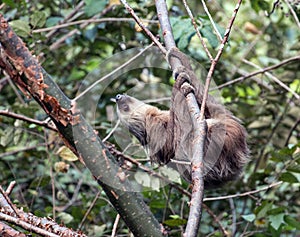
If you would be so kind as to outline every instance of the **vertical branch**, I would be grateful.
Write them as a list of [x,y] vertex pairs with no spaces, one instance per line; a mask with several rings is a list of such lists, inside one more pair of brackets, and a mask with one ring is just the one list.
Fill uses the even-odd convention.
[[[207,124],[205,120],[200,118],[201,116],[198,104],[194,94],[191,90],[186,96],[186,100],[190,113],[194,128],[194,138],[192,150],[191,164],[192,176],[192,185],[193,183],[192,194],[190,204],[190,208],[188,220],[184,236],[189,237],[197,236],[198,230],[199,230],[202,213],[202,203],[204,192],[203,166],[204,151],[204,147],[206,138],[207,128]],[[157,12],[163,34],[164,39],[168,50],[175,46],[174,38],[172,33],[172,29],[169,21],[167,8],[165,0],[157,0],[156,3]],[[173,70],[174,70],[180,66],[190,67],[190,65],[186,65],[188,60],[184,60],[187,58],[180,59],[175,57],[170,57],[170,63]],[[191,85],[184,83],[180,89],[184,92],[184,87],[191,87]],[[174,110],[181,109],[173,107]],[[181,55],[184,57],[186,56],[183,54]]]
[[219,60],[221,56],[226,43],[227,43],[232,26],[235,19],[238,11],[240,7],[242,0],[239,0],[235,8],[232,16],[229,22],[225,32],[224,37],[222,41],[219,49],[216,56],[212,62],[206,78],[205,88],[204,92],[203,99],[201,106],[201,120],[204,119],[204,115],[205,107],[208,95],[209,88],[212,77],[213,74],[217,63]]

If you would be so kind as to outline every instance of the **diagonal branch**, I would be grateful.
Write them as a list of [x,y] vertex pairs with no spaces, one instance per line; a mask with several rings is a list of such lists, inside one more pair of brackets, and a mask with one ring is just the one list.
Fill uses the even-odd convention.
[[159,48],[162,52],[164,54],[168,53],[167,52],[166,50],[159,41],[144,24],[140,18],[136,15],[134,11],[127,2],[126,0],[121,0],[122,4],[124,5],[127,10],[132,16],[136,22],[151,39]]
[[62,139],[69,148],[82,160],[106,193],[110,200],[125,222],[135,236],[162,236],[161,226],[152,214],[147,206],[144,202],[141,195],[133,192],[128,180],[121,177],[126,177],[119,168],[113,156],[107,150],[103,143],[89,124],[76,108],[76,104],[72,104],[70,99],[63,93],[57,85],[31,54],[22,41],[13,31],[0,13],[0,40],[2,48],[0,58],[0,66],[24,92],[31,95],[52,119],[56,126]]
[[211,62],[213,59],[213,57],[208,49],[208,48],[200,32],[194,17],[191,10],[190,9],[187,3],[187,0],[183,0],[183,3],[189,16],[191,20],[192,24],[193,25],[197,35],[200,40],[201,43],[206,53],[210,60]]

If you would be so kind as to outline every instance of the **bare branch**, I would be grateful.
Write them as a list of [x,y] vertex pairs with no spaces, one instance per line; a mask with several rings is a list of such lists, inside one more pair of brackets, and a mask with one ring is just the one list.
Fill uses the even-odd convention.
[[223,235],[223,236],[227,236],[229,237],[230,235],[231,234],[227,231],[225,229],[222,224],[218,218],[214,213],[206,204],[202,203],[203,208],[204,208],[213,219],[215,223],[219,226],[219,228],[221,231]]
[[209,18],[215,32],[220,42],[222,42],[222,37],[215,24],[213,18],[212,18],[210,13],[206,5],[204,0],[201,0],[204,10]]
[[287,5],[293,17],[294,18],[297,25],[300,30],[300,22],[296,12],[295,12],[293,8],[288,0],[285,0],[285,2]]
[[[267,77],[268,77],[283,88],[284,89],[289,92],[295,96],[295,98],[299,99],[300,97],[297,93],[292,90],[276,77],[270,73],[266,71],[265,73]],[[262,70],[262,68],[255,64],[249,61],[244,59],[243,62],[247,63],[247,64],[252,66],[260,70]]]
[[[65,144],[82,160],[106,193],[114,207],[120,214],[127,225],[134,234],[157,236],[162,236],[163,231],[160,225],[144,202],[141,195],[132,191],[132,187],[127,179],[120,179],[118,175],[122,172],[113,156],[108,151],[94,130],[85,120],[72,101],[64,94],[50,76],[40,65],[36,58],[32,56],[28,49],[20,38],[15,34],[2,15],[0,13],[0,41],[2,47],[0,61],[0,67],[5,70],[8,74],[19,87],[22,88],[24,93],[29,93],[39,104],[51,118],[55,124]],[[138,215],[141,221],[149,224],[142,226],[134,220]]]
[[166,55],[167,52],[165,48],[159,41],[144,24],[140,18],[136,15],[134,11],[127,2],[126,0],[121,0],[122,4],[124,5],[127,10],[132,16],[137,23],[149,37],[159,48],[164,55]]
[[[230,81],[221,85],[211,89],[211,90],[220,89],[227,86],[238,82],[246,79],[268,71],[276,69],[286,64],[290,63],[294,61],[298,61],[300,60],[300,56],[299,55],[286,59],[277,64],[275,64],[273,65],[259,70],[248,74],[249,75],[242,76],[233,80]],[[300,96],[294,92],[293,91],[293,95],[294,95],[296,99],[300,99]]]
[[1,236],[6,237],[16,237],[14,236],[22,237],[26,237],[26,235],[25,234],[18,231],[9,226],[2,222],[0,222],[0,232]]
[[221,44],[217,54],[215,58],[212,62],[211,66],[209,70],[206,78],[205,89],[201,106],[201,120],[204,119],[204,115],[206,103],[208,95],[209,88],[212,77],[213,74],[217,63],[219,60],[221,56],[226,43],[227,43],[232,26],[235,19],[238,11],[240,7],[242,0],[239,0],[235,8],[231,19],[230,20],[224,35],[224,37]]
[[[192,154],[191,160],[192,174],[192,180],[193,186],[192,191],[192,195],[190,203],[190,209],[188,221],[184,235],[189,237],[196,236],[199,228],[202,214],[202,203],[204,191],[203,168],[204,146],[206,137],[207,127],[206,121],[200,119],[201,117],[199,107],[196,99],[194,93],[190,90],[191,92],[186,95],[186,101],[189,108],[190,114],[194,127],[194,133],[195,139],[192,148],[193,149]],[[163,33],[164,39],[166,43],[166,46],[169,51],[175,47],[175,43],[168,15],[166,4],[165,0],[157,0],[156,3],[157,12]],[[185,58],[181,59],[170,55],[170,64],[173,70],[177,69],[181,65],[189,68],[188,62]],[[191,87],[191,84],[185,83],[181,86],[180,90],[185,91],[184,87]],[[177,77],[183,76],[182,74]],[[185,57],[184,53],[182,57]],[[172,108],[175,110],[177,108]]]
[[12,181],[12,183],[11,181],[5,192],[7,195],[10,195],[16,184],[16,181]]
[[[59,29],[64,28],[75,25],[82,24],[98,23],[107,22],[130,22],[135,21],[131,18],[103,18],[99,19],[89,18],[91,19],[86,19],[75,21],[57,25],[55,26],[44,28],[33,30],[32,33],[40,33]],[[152,20],[143,19],[142,21],[145,22],[156,24],[158,23],[158,21]]]
[[7,110],[0,110],[0,115],[17,119],[30,123],[44,127],[53,131],[56,131],[57,133],[57,130],[55,126],[50,124],[48,121],[42,121],[30,118],[24,115],[14,113]]
[[118,225],[120,219],[120,215],[118,213],[117,216],[116,216],[112,231],[111,237],[115,237],[116,235],[116,233]]
[[98,80],[91,85],[75,98],[73,100],[74,102],[81,98],[82,97],[86,94],[98,84],[104,81],[109,78],[117,72],[129,65],[131,63],[144,53],[146,51],[153,46],[154,43],[152,43],[144,49],[133,57],[132,57],[125,63],[121,65],[115,69]]
[[213,197],[204,198],[203,200],[204,202],[211,201],[222,200],[232,198],[234,198],[246,196],[261,192],[269,189],[278,185],[280,185],[284,182],[282,181],[278,181],[260,189],[252,190],[251,191],[238,194],[229,195],[225,196]]
[[[59,25],[63,25],[61,24],[65,23],[73,17],[74,17],[75,14],[78,13],[79,10],[84,6],[85,2],[84,1],[80,1],[82,2],[79,2],[75,8],[61,21],[60,20]],[[45,36],[48,38],[49,38],[53,35],[54,35],[57,29],[56,28],[52,28],[50,32]],[[77,18],[78,17],[82,14],[77,14]]]
[[9,210],[9,211],[14,213],[16,216],[20,218],[21,216],[21,215],[16,207],[11,201],[7,194],[3,189],[1,185],[0,188],[0,206],[7,210]]
[[198,36],[203,47],[207,55],[211,62],[212,60],[213,62],[213,58],[207,47],[207,46],[198,28],[197,24],[191,11],[188,5],[186,0],[183,0],[184,5],[191,20],[197,35]]

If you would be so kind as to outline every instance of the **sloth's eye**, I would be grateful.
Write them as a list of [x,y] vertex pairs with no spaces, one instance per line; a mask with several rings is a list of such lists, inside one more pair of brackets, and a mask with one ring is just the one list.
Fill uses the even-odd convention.
[[122,95],[121,94],[117,94],[115,98],[117,102],[118,101],[122,98]]

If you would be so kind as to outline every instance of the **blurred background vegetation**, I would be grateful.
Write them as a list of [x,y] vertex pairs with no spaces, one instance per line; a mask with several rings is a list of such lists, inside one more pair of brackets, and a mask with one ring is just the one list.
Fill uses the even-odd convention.
[[[300,60],[288,63],[284,61],[300,54],[300,2],[290,0],[282,1],[255,0],[243,2],[236,19],[228,42],[214,74],[214,80],[218,86],[261,69],[282,63],[278,68],[225,86],[220,90],[224,104],[243,122],[248,132],[248,139],[251,150],[251,160],[240,179],[221,188],[206,190],[206,197],[216,197],[262,189],[279,181],[284,181],[271,188],[250,195],[204,202],[215,215],[215,220],[207,211],[203,212],[200,231],[201,236],[221,236],[220,223],[231,236],[300,236],[300,142],[300,113],[299,100],[290,91],[300,94]],[[92,0],[78,1],[73,0],[65,1],[21,1],[3,0],[0,10],[29,48],[38,58],[45,70],[52,76],[63,91],[71,98],[76,97],[84,79],[92,72],[106,75],[112,67],[106,60],[115,54],[133,48],[147,46],[152,42],[139,28],[121,4],[117,1]],[[56,133],[43,127],[4,116],[0,116],[0,185],[6,187],[13,179],[18,183],[10,198],[19,206],[39,216],[48,216],[74,229],[81,229],[90,236],[109,236],[117,214],[86,168],[79,162],[59,151],[63,144]],[[104,90],[98,103],[95,119],[91,121],[103,139],[112,129],[113,104],[110,100],[115,94],[125,92],[136,86],[144,86],[150,83],[160,83],[172,86],[171,73],[160,69],[138,69],[126,73],[115,80]],[[144,190],[143,194],[146,202],[160,222],[164,223],[170,231],[170,236],[180,236],[188,214],[188,197],[170,186],[166,186],[156,191]],[[210,66],[210,62],[192,26],[181,1],[170,1],[168,3],[175,39],[179,48],[197,61],[208,70]],[[0,73],[0,110],[6,110],[40,120],[48,118],[31,98],[25,98],[6,76]],[[210,51],[215,55],[218,49],[219,42],[200,1],[189,3]],[[205,2],[218,29],[223,34],[237,2],[215,0]],[[161,34],[156,15],[156,9],[153,1],[129,1],[137,14],[155,35]],[[154,98],[170,96],[170,88],[166,87],[165,91],[151,90]],[[128,236],[129,231],[121,220],[118,226],[118,236]],[[59,24],[67,24],[58,29],[52,28]],[[188,189],[188,184],[182,181],[182,186]],[[116,144],[113,136],[108,140]],[[289,90],[285,89],[279,82],[283,83]],[[85,215],[91,205],[91,211]]]

